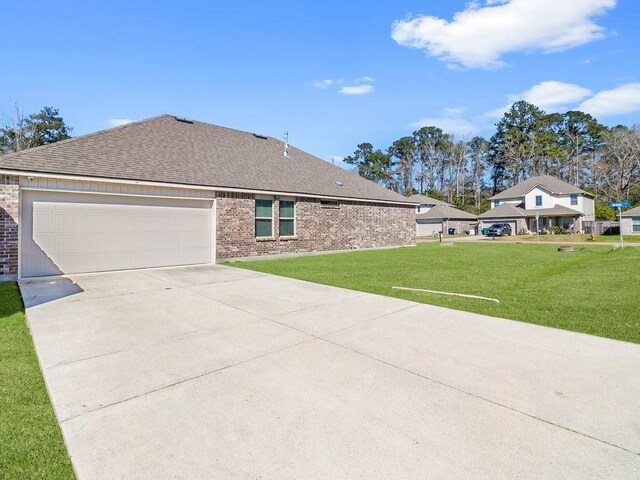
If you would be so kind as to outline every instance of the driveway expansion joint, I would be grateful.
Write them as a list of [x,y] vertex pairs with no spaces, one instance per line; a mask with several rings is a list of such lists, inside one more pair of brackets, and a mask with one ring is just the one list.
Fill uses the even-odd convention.
[[308,339],[262,354],[227,365],[193,376],[176,381],[141,393],[127,398],[99,406],[98,408],[91,409],[76,415],[71,416],[60,420],[59,423],[62,424],[86,415],[137,399],[161,391],[180,385],[211,375],[260,359],[309,342],[315,341],[316,338]]
[[634,451],[625,447],[571,428],[529,413],[519,409],[477,394],[425,375],[419,373],[365,353],[340,344],[322,337],[317,338],[335,346],[339,347],[351,352],[381,363],[436,384],[482,401],[490,403],[497,406],[525,416],[529,418],[569,432],[604,444],[621,450],[636,456],[640,456],[640,452]]

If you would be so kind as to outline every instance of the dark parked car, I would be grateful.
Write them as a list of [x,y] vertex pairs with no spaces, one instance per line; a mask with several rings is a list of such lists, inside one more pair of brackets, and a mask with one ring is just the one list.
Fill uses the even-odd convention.
[[510,225],[501,223],[499,224],[494,224],[490,226],[487,232],[487,236],[506,236],[504,235],[511,236],[512,234],[512,229]]

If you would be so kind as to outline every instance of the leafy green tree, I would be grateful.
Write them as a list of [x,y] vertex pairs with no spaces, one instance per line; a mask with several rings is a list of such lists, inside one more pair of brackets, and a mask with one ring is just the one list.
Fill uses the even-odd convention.
[[548,153],[547,149],[553,141],[553,135],[548,127],[550,122],[541,109],[525,101],[520,101],[513,104],[496,126],[496,132],[490,140],[491,150],[490,158],[493,170],[492,174],[495,191],[501,190],[506,182],[513,185],[527,178],[529,174],[537,174],[537,163]]
[[617,220],[617,215],[615,210],[607,205],[599,202],[596,202],[594,206],[595,212],[595,216],[596,220]]
[[59,114],[59,110],[51,107],[44,107],[38,112],[27,117],[17,112],[17,118],[13,125],[7,125],[3,128],[0,128],[0,153],[9,153],[52,143],[70,138],[71,127],[67,126],[64,120]]
[[391,157],[387,154],[380,150],[374,150],[372,144],[364,142],[358,145],[356,151],[351,155],[344,158],[344,162],[357,168],[358,174],[364,178],[371,180],[377,183],[383,183],[389,186],[392,176],[392,166]]

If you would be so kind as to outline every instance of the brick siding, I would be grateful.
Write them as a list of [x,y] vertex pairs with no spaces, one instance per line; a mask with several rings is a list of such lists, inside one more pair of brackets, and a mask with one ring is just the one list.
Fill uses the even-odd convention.
[[338,208],[322,206],[319,199],[298,197],[295,205],[296,227],[296,238],[280,238],[278,230],[278,199],[274,200],[273,219],[274,239],[261,239],[255,237],[255,199],[253,194],[218,193],[216,210],[217,216],[216,252],[218,261],[235,258],[277,254],[282,254],[352,249],[415,245],[415,207],[407,206],[341,201]]
[[19,197],[19,178],[14,176],[6,176],[0,175],[0,276],[16,276],[18,272],[18,219]]

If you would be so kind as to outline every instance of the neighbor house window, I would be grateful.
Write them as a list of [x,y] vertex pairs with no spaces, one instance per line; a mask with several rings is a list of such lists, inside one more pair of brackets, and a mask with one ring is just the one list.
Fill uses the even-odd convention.
[[537,195],[535,198],[535,205],[538,206],[542,206],[542,197],[541,195]]
[[499,200],[494,200],[493,203],[493,207],[495,207],[499,206],[500,202]]
[[632,229],[633,233],[640,233],[640,217],[632,217]]
[[295,236],[295,202],[292,200],[280,200],[279,205],[279,236]]
[[572,194],[570,197],[570,204],[574,206],[577,205],[578,205],[578,198],[577,194]]
[[269,199],[255,199],[255,233],[256,237],[273,237],[273,201]]

